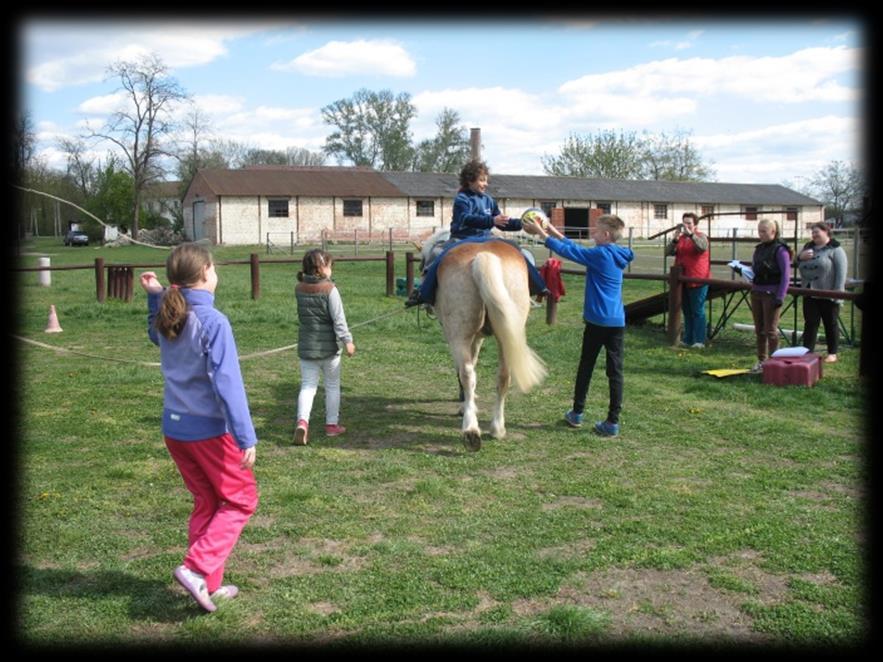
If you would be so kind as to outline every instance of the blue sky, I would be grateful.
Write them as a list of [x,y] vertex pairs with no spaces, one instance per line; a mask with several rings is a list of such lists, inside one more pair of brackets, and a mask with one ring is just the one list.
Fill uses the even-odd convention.
[[[64,167],[57,139],[83,134],[87,123],[98,129],[116,103],[117,80],[105,78],[108,64],[155,51],[210,121],[215,136],[266,148],[301,147],[319,152],[332,128],[322,122],[320,109],[363,88],[409,93],[419,113],[411,125],[415,142],[434,134],[436,116],[446,107],[456,110],[467,128],[480,127],[484,157],[494,174],[543,174],[541,157],[557,155],[567,136],[606,129],[652,133],[686,131],[720,182],[790,183],[798,187],[832,160],[862,164],[866,26],[859,16],[738,17],[717,19],[597,16],[582,14],[511,20],[450,20],[443,17],[333,21],[308,17],[242,16],[214,21],[123,17],[119,19],[22,18],[18,26],[20,99],[37,129],[39,154],[51,167]],[[97,144],[93,154],[103,158],[110,146]]]

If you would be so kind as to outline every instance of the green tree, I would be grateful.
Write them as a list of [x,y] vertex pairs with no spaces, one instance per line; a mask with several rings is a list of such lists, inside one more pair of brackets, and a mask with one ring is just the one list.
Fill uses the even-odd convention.
[[444,108],[436,120],[437,133],[434,138],[422,141],[416,146],[413,170],[422,172],[458,173],[463,164],[469,160],[471,148],[468,129],[462,125],[459,114],[452,109]]
[[569,135],[557,156],[545,156],[541,159],[545,173],[550,175],[617,179],[642,179],[643,166],[644,142],[633,132],[616,132],[612,130],[601,130],[596,133],[583,136],[573,133]]
[[390,90],[375,92],[362,88],[349,99],[341,99],[320,109],[324,122],[336,128],[326,139],[324,152],[341,163],[347,160],[358,166],[367,166],[382,170],[404,171],[409,169],[414,159],[414,149],[411,144],[409,125],[417,110],[410,101],[410,95],[404,92],[395,97]]
[[714,169],[702,162],[702,157],[690,141],[690,132],[678,130],[671,134],[663,133],[646,135],[643,141],[644,148],[643,157],[643,179],[670,181],[708,181],[714,177]]
[[[118,225],[122,231],[130,229],[133,217],[132,201],[134,194],[134,181],[130,173],[126,169],[120,168],[115,159],[110,159],[106,166],[97,172],[95,191],[93,195],[83,207],[109,225]],[[86,219],[86,230],[92,239],[99,239],[103,237],[104,228],[94,220]]]
[[616,132],[612,130],[602,130],[596,133],[583,136],[572,134],[568,137],[557,156],[543,156],[542,161],[545,172],[552,175],[617,179],[681,181],[706,181],[714,175],[713,170],[703,162],[699,153],[691,143],[687,132],[679,130],[670,135],[665,133],[638,135],[634,132]]

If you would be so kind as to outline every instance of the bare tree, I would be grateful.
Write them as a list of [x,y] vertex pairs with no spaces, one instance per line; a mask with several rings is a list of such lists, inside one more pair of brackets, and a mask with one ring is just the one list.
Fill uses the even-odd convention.
[[75,182],[84,201],[92,191],[96,170],[93,162],[88,155],[88,146],[82,138],[60,138],[58,142],[59,149],[67,155],[67,173]]
[[159,161],[163,156],[174,156],[165,144],[175,126],[171,113],[175,104],[188,98],[178,83],[168,76],[168,69],[157,54],[152,54],[135,61],[118,61],[108,68],[109,75],[119,78],[126,101],[126,107],[113,113],[102,129],[91,133],[88,137],[107,140],[118,146],[124,154],[126,168],[133,178],[134,186],[132,237],[137,238],[142,194],[147,184],[156,179],[162,174]]
[[826,216],[835,218],[838,226],[843,225],[847,216],[852,215],[857,216],[861,214],[863,203],[863,197],[867,195],[867,188],[863,174],[856,165],[834,160],[816,173],[810,181],[810,185],[818,198],[825,203]]
[[33,127],[33,123],[29,112],[25,112],[16,114],[13,130],[13,138],[12,145],[13,149],[12,160],[15,176],[22,179],[26,170],[30,165],[34,155],[36,138]]
[[178,153],[177,177],[182,183],[180,193],[182,197],[196,173],[199,169],[209,167],[227,167],[227,161],[221,157],[213,147],[214,136],[208,116],[195,105],[191,104],[181,123],[187,135],[184,147]]
[[324,154],[315,152],[299,147],[288,147],[286,150],[287,164],[294,166],[320,166],[324,165],[326,158]]

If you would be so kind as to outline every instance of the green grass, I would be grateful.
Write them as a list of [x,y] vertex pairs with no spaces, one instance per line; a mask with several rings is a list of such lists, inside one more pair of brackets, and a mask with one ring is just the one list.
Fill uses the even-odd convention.
[[[343,366],[342,437],[331,439],[316,431],[307,447],[290,446],[299,381],[296,350],[241,362],[259,442],[256,468],[261,504],[229,560],[226,580],[238,584],[243,594],[211,615],[203,615],[170,578],[184,554],[190,498],[161,440],[162,379],[158,369],[136,363],[158,361],[158,350],[146,339],[146,297],[138,287],[133,303],[96,302],[92,271],[53,272],[51,288],[39,287],[34,273],[18,274],[18,334],[103,358],[60,354],[17,341],[18,442],[17,633],[26,644],[111,646],[174,643],[204,647],[234,644],[503,646],[720,642],[842,646],[859,642],[868,634],[865,508],[868,471],[864,418],[867,386],[858,379],[858,349],[846,347],[815,388],[765,386],[750,375],[718,380],[700,373],[711,368],[751,366],[754,336],[727,329],[702,352],[668,348],[660,318],[626,331],[625,392],[621,438],[603,439],[566,427],[560,417],[570,404],[581,334],[582,279],[568,276],[556,326],[546,326],[542,309],[531,312],[529,343],[549,365],[550,377],[530,395],[513,394],[507,405],[507,440],[485,439],[479,453],[468,453],[460,440],[453,367],[438,324],[410,310],[359,325],[402,307],[402,300],[385,297],[384,263],[340,263],[335,272],[358,350]],[[297,265],[262,265],[262,298],[251,301],[248,266],[220,266],[216,305],[231,319],[241,356],[291,344],[298,338],[293,290]],[[100,254],[108,263],[162,261],[165,254],[147,248],[67,249],[44,240],[30,248],[52,253],[52,265],[88,263]],[[497,362],[495,342],[489,339],[478,367],[479,423],[487,431]],[[603,417],[608,390],[601,360],[590,388],[586,420]],[[626,302],[660,291],[659,283],[632,280],[625,283]],[[55,304],[64,333],[43,334],[50,304]],[[215,249],[217,261],[242,258],[261,248]],[[321,422],[325,409],[320,392],[312,416]]]

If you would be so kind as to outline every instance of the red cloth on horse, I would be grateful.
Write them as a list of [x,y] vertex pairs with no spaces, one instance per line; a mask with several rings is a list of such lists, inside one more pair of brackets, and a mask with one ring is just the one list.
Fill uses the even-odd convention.
[[540,269],[540,273],[545,281],[552,300],[557,302],[561,296],[565,295],[565,288],[560,274],[561,270],[562,262],[555,258],[549,258]]

